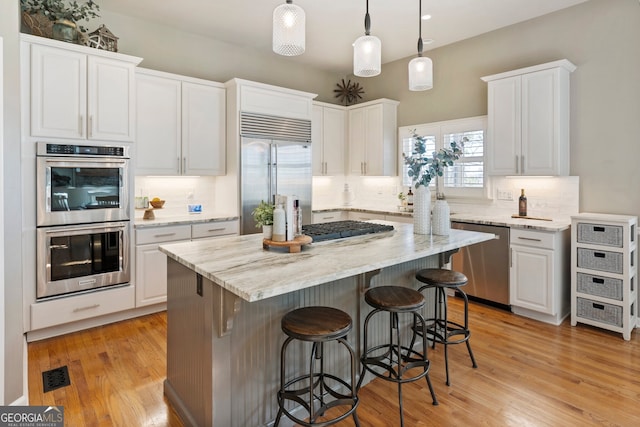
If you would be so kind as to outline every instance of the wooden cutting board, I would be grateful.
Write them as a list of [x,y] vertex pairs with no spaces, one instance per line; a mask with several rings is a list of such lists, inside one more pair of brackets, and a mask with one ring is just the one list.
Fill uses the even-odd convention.
[[552,219],[548,218],[536,217],[526,216],[522,216],[514,214],[514,215],[510,216],[513,218],[525,219],[538,220],[548,221],[552,221]]

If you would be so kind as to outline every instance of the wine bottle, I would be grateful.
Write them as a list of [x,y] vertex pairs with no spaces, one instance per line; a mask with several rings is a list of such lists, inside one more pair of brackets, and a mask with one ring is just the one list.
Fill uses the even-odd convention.
[[413,206],[414,202],[414,194],[411,187],[410,186],[408,191],[407,198],[407,205],[409,206]]
[[525,196],[524,189],[521,189],[521,194],[519,198],[519,216],[527,216],[527,197]]

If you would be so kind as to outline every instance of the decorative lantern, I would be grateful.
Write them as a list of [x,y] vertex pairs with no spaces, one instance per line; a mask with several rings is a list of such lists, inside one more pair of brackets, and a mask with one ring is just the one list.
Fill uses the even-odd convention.
[[117,52],[117,43],[118,39],[103,23],[98,29],[93,32],[89,33],[87,39],[87,45],[94,48],[101,49],[113,52]]

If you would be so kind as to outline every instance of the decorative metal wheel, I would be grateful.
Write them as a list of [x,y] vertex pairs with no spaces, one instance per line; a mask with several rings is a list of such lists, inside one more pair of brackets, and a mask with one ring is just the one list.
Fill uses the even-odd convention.
[[341,82],[337,83],[337,89],[333,90],[336,94],[335,97],[339,99],[341,103],[344,103],[344,105],[350,105],[357,102],[358,100],[362,99],[362,94],[364,94],[364,90],[362,86],[357,82],[353,82],[353,83],[349,80],[345,83],[344,79],[341,79]]

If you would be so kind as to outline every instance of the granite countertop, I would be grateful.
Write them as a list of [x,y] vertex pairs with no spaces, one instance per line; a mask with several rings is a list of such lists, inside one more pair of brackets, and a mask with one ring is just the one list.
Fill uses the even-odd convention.
[[509,215],[481,215],[468,213],[466,214],[455,214],[451,215],[451,220],[455,222],[460,222],[489,225],[502,226],[513,228],[528,229],[540,231],[559,232],[570,228],[571,224],[571,217],[561,218],[551,218],[552,221],[518,218],[513,218]]
[[139,229],[153,227],[157,227],[173,225],[184,225],[201,223],[239,220],[239,217],[230,215],[212,213],[202,214],[162,215],[164,214],[155,213],[156,218],[152,219],[135,218],[133,222],[134,226],[134,229]]
[[159,249],[170,257],[245,300],[253,302],[371,271],[430,256],[492,239],[492,234],[458,230],[452,230],[449,236],[414,235],[412,224],[383,221],[395,227],[394,231],[384,233],[316,243],[304,246],[301,252],[292,254],[276,250],[262,250],[262,238],[260,234],[224,237],[214,240],[162,244]]
[[[489,214],[463,213],[455,213],[451,214],[451,221],[488,225],[492,225],[552,232],[563,231],[571,227],[571,215],[555,217],[550,216],[551,221],[519,218],[512,218],[511,215],[503,214]],[[313,210],[314,213],[342,211],[361,212],[393,216],[408,217],[414,216],[411,212],[404,212],[371,208],[355,208],[350,206],[348,207],[343,207],[316,209]]]

